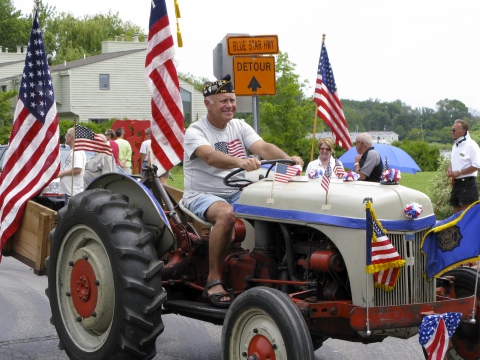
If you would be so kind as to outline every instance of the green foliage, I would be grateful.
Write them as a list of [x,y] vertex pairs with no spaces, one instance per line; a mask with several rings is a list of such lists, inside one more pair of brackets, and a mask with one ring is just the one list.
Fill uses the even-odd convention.
[[302,157],[305,161],[309,161],[310,151],[310,141],[306,138],[308,133],[312,131],[315,105],[310,99],[306,99],[303,93],[306,83],[299,82],[299,76],[294,73],[295,64],[290,61],[287,53],[280,53],[277,58],[276,67],[276,96],[264,96],[260,97],[260,101],[259,110],[261,115],[260,128],[260,134],[265,141],[273,143],[282,149],[290,155],[297,155]]
[[[0,0],[0,34],[1,44],[4,49],[8,48],[10,53],[16,51],[16,45],[26,45],[27,43],[30,32],[31,24],[26,17],[22,17],[21,11],[15,9],[11,0]],[[33,8],[33,1],[32,6]]]
[[[446,173],[450,164],[450,158],[439,158],[439,166],[437,171],[434,176],[431,180],[428,187],[428,191],[430,195],[431,200],[434,211],[438,219],[443,219],[448,217],[452,215],[453,208],[449,205],[449,201],[451,189],[451,179],[446,176]],[[478,183],[478,177],[477,180]]]
[[181,73],[178,73],[178,77],[187,82],[193,85],[195,89],[201,92],[203,92],[203,85],[206,81],[207,82],[212,80],[204,77],[196,77],[193,75],[189,73],[184,74],[184,73],[179,72]]
[[410,155],[418,165],[422,171],[430,172],[431,171],[436,171],[438,164],[439,156],[440,152],[438,146],[430,146],[427,142],[419,141],[404,141],[399,143],[397,142],[392,143],[392,145],[397,146],[402,149]]

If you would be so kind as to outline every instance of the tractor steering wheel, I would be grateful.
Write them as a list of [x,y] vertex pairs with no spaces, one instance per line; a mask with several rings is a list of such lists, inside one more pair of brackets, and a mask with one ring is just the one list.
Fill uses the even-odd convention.
[[[246,179],[230,179],[235,175],[246,170],[242,168],[237,168],[231,172],[225,177],[223,181],[224,185],[231,187],[236,187],[240,189],[249,185],[255,181],[253,181]],[[260,176],[260,179],[268,177],[271,170],[276,163],[281,163],[291,165],[295,165],[295,161],[288,159],[279,159],[275,160],[267,160],[261,161],[261,165],[270,165],[265,176]]]

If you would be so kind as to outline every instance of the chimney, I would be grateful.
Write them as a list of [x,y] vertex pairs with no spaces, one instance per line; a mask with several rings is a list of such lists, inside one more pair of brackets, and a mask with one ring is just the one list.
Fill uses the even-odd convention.
[[28,46],[24,45],[23,47],[23,51],[21,52],[26,53],[27,52]]
[[118,35],[114,36],[114,41],[118,41],[118,36],[116,36]]
[[0,54],[2,51],[2,46],[0,46]]
[[123,42],[125,39],[125,35],[123,34],[121,34],[121,41]]
[[134,34],[133,37],[133,42],[138,42],[138,38],[139,34]]
[[8,48],[5,48],[5,53],[8,53]]
[[17,52],[17,53],[21,53],[21,46],[19,45],[16,46]]

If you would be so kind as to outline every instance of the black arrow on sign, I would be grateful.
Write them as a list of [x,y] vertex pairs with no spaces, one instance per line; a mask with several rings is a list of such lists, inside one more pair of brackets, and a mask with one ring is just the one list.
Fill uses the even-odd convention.
[[258,88],[262,88],[257,79],[253,76],[248,86],[248,88],[251,88],[253,92],[256,92]]

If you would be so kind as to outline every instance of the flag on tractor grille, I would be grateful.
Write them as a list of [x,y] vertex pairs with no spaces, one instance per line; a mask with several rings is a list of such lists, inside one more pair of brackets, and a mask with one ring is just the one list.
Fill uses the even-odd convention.
[[106,141],[100,136],[94,133],[91,129],[75,124],[75,150],[93,151],[94,152],[104,153],[108,155],[113,155],[112,149],[108,141]]
[[184,126],[183,107],[180,92],[180,87],[176,69],[173,61],[174,57],[174,43],[170,29],[165,0],[152,0],[150,17],[149,30],[145,68],[146,83],[152,95],[151,104],[152,113],[151,124],[151,148],[159,163],[159,173],[165,172],[183,160]]
[[335,82],[331,65],[328,56],[324,41],[322,41],[322,47],[318,66],[317,77],[314,96],[314,101],[317,105],[317,111],[318,115],[331,129],[335,139],[336,144],[347,150],[351,148],[351,142],[345,117],[343,111],[342,105],[340,100]]
[[8,149],[5,155],[3,170],[0,175],[0,258],[2,247],[18,228],[28,201],[36,195],[57,176],[60,167],[59,148],[59,134],[57,110],[54,98],[54,92],[38,18],[38,10],[34,15],[19,92]]
[[471,262],[480,261],[480,242],[478,238],[480,231],[480,200],[469,206],[465,211],[457,213],[446,219],[437,222],[425,235],[420,246],[423,254],[427,257],[426,268],[426,275],[427,279],[440,276],[447,271],[464,263]]
[[274,179],[276,182],[287,183],[292,177],[296,175],[298,170],[296,167],[283,164],[277,162],[276,166],[276,170]]
[[448,349],[449,345],[449,340],[457,328],[460,322],[462,313],[457,312],[449,312],[449,313],[430,315],[424,317],[419,328],[419,343],[426,349],[428,356],[428,360],[443,360]]
[[392,291],[400,273],[400,269],[405,263],[391,243],[384,230],[380,222],[377,218],[373,209],[370,201],[367,201],[366,208],[366,260],[366,272],[369,274],[374,273],[374,283],[375,287],[380,288],[386,291]]

